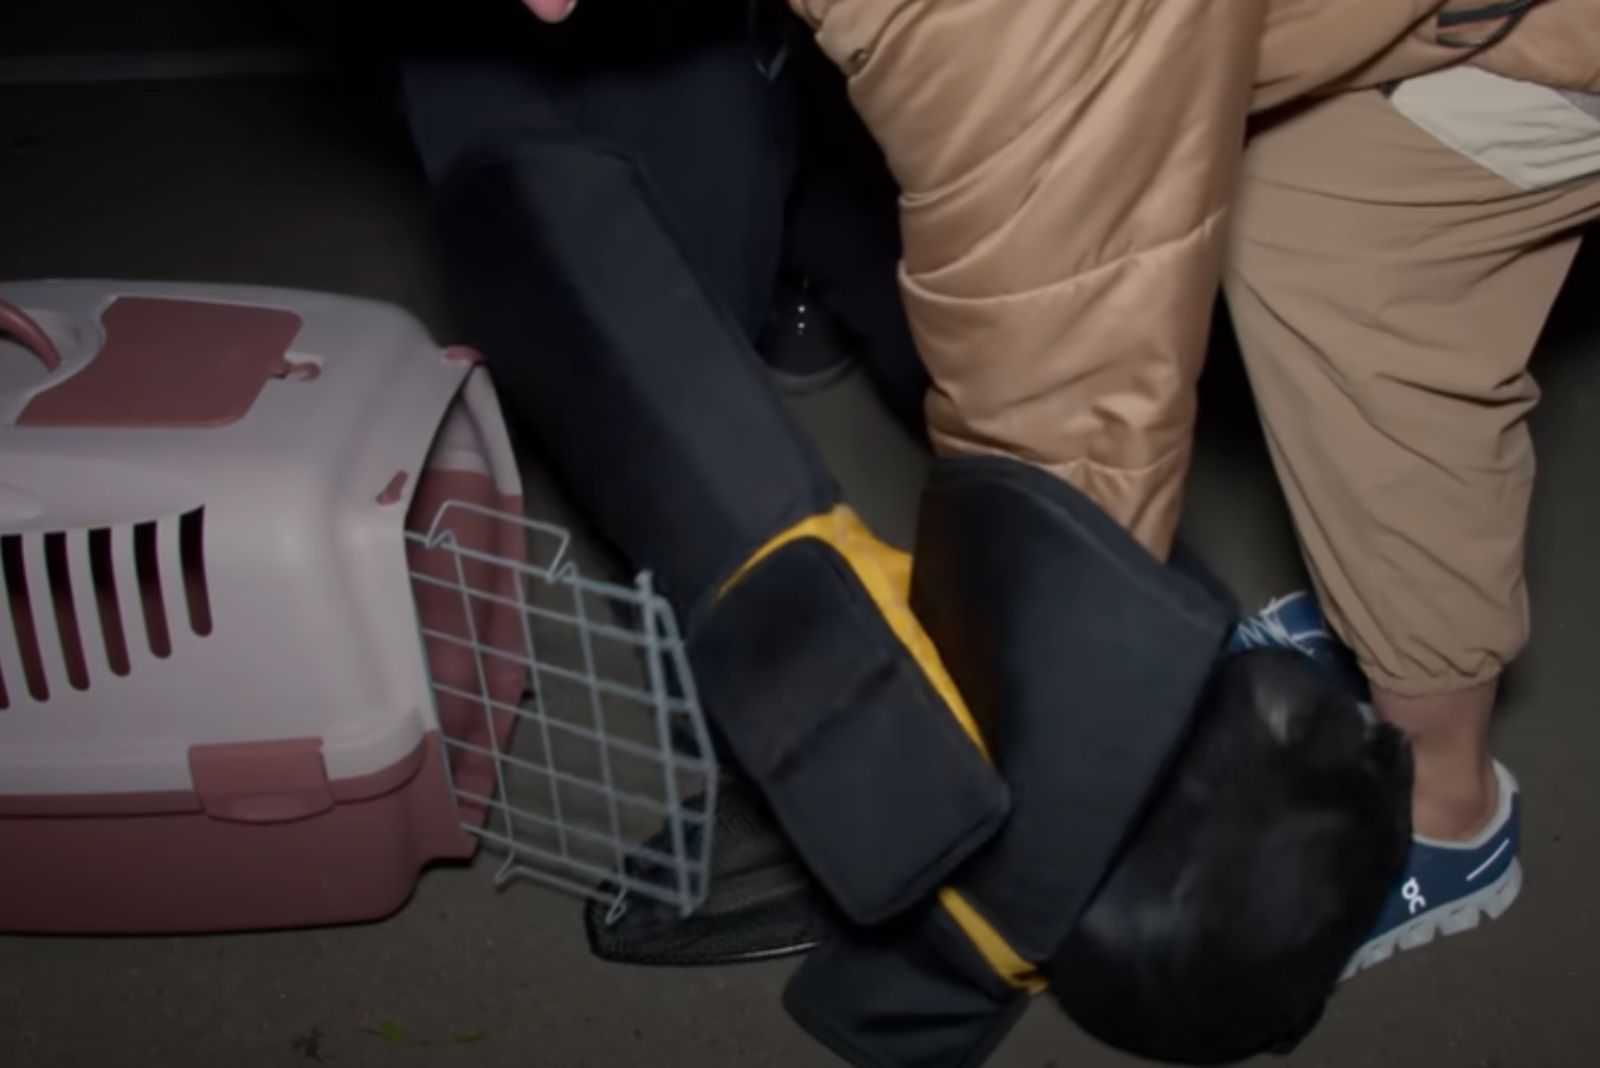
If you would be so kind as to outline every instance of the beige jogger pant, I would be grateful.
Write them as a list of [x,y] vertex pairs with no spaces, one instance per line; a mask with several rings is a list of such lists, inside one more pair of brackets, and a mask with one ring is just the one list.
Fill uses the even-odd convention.
[[1526,420],[1539,395],[1526,363],[1581,240],[1575,228],[1600,214],[1600,181],[1588,179],[1530,193],[1474,162],[1406,118],[1377,90],[1333,97],[1257,133],[1247,151],[1231,238],[1226,291],[1271,450],[1314,581],[1334,628],[1353,646],[1373,683],[1404,696],[1451,692],[1495,677],[1528,639],[1528,602],[1523,573],[1524,537],[1535,459]]

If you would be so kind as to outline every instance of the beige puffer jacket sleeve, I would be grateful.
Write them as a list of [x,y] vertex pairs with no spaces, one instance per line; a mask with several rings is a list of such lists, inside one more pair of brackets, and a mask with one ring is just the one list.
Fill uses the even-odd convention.
[[1198,378],[1218,281],[1226,214],[1235,180],[1267,0],[791,0],[816,29],[820,45],[847,74],[855,105],[882,147],[902,187],[902,288],[912,328],[933,382],[927,408],[935,447],[947,454],[999,452],[1039,465],[1081,488],[1159,556],[1169,549],[1188,466]]

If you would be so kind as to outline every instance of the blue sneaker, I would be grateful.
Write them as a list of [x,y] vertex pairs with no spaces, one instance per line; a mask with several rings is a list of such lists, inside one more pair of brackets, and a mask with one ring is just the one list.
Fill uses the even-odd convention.
[[1370,699],[1369,689],[1352,653],[1330,632],[1315,596],[1309,590],[1300,590],[1275,599],[1255,615],[1238,623],[1225,651],[1232,653],[1254,648],[1288,647],[1302,653],[1326,669],[1341,683],[1356,693],[1363,703]]
[[[1518,858],[1520,831],[1520,801],[1516,779],[1499,763],[1494,764],[1500,794],[1495,815],[1478,837],[1467,843],[1440,842],[1416,835],[1408,854],[1407,864],[1367,942],[1354,954],[1342,978],[1346,979],[1401,952],[1431,943],[1437,935],[1449,936],[1477,928],[1481,918],[1497,919],[1514,903],[1522,886],[1522,871]],[[1226,649],[1230,653],[1252,648],[1278,647],[1295,649],[1312,659],[1357,693],[1370,716],[1370,690],[1350,651],[1331,634],[1315,597],[1308,591],[1299,591],[1276,599],[1259,613],[1239,624]]]
[[1522,885],[1522,870],[1518,858],[1520,830],[1520,800],[1516,780],[1506,768],[1495,763],[1500,796],[1496,813],[1487,828],[1469,843],[1441,842],[1415,836],[1405,871],[1383,911],[1370,939],[1354,954],[1342,978],[1346,979],[1391,957],[1396,952],[1414,949],[1432,942],[1436,935],[1450,936],[1477,928],[1481,918],[1497,919],[1515,902]]

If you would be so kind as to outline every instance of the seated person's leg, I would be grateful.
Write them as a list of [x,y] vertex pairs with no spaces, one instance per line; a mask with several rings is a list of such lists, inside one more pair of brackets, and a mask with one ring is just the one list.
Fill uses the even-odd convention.
[[[1415,826],[1423,838],[1468,843],[1511,816],[1499,795],[1511,782],[1489,758],[1488,726],[1499,676],[1526,641],[1528,620],[1522,548],[1535,464],[1526,419],[1538,396],[1525,365],[1577,246],[1571,228],[1600,209],[1600,184],[1525,193],[1429,136],[1373,91],[1335,99],[1263,131],[1251,145],[1235,231],[1228,296],[1271,448],[1314,579],[1335,630],[1353,647],[1372,686],[1377,712],[1409,734],[1416,756]],[[1514,844],[1495,859],[1512,895]]]
[[[747,137],[762,165],[770,147],[758,107],[729,118],[728,98],[759,87],[753,56],[732,47],[718,60],[679,70],[669,58],[610,55],[561,96],[578,134],[510,127],[480,141],[439,183],[437,206],[447,293],[465,341],[482,348],[506,406],[597,529],[636,566],[650,570],[683,624],[701,695],[741,766],[754,779],[815,873],[847,915],[871,922],[919,901],[993,833],[1006,810],[1005,788],[984,758],[979,734],[920,628],[886,576],[906,568],[849,513],[815,451],[790,421],[750,346],[754,315],[765,311],[766,292],[735,316],[733,282],[750,282],[751,266],[706,255],[706,242],[730,235],[748,252],[753,229],[714,193],[724,178],[744,188],[739,210],[760,213],[773,186],[722,154],[721,132]],[[719,293],[711,263],[738,268]]]

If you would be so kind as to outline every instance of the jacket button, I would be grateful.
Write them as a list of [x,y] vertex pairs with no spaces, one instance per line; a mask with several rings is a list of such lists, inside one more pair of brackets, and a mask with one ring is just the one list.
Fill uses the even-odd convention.
[[852,74],[858,73],[865,67],[872,57],[871,50],[862,47],[849,55],[847,62],[848,72]]

